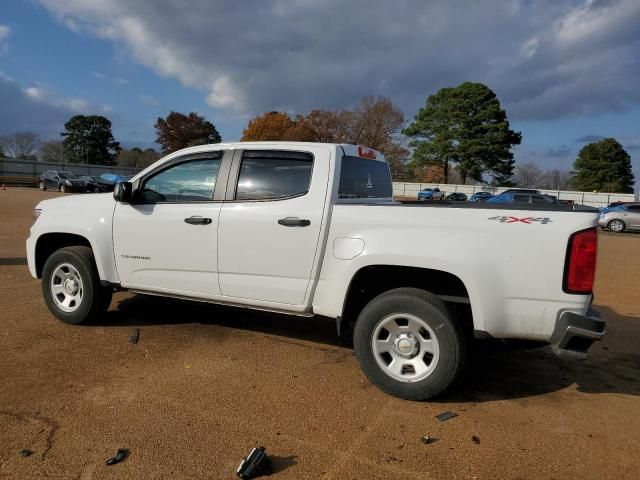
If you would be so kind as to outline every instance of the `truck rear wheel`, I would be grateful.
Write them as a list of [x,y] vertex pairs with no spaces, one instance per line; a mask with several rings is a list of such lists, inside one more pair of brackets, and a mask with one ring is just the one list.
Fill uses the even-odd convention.
[[65,323],[77,325],[106,311],[110,304],[113,291],[111,287],[106,287],[101,285],[92,250],[85,246],[73,246],[60,249],[53,253],[45,262],[42,275],[42,285],[43,295],[48,308],[55,316]]
[[363,371],[370,381],[388,394],[410,400],[425,400],[444,392],[456,379],[463,368],[466,355],[466,339],[461,328],[452,318],[446,306],[442,300],[426,291],[413,288],[399,288],[383,293],[369,302],[359,315],[354,332],[354,344],[356,356]]

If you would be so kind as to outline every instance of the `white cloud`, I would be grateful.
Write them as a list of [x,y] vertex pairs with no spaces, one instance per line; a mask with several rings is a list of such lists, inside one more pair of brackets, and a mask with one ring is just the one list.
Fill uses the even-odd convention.
[[0,53],[6,53],[8,50],[8,44],[7,40],[11,32],[11,30],[9,26],[2,24],[0,24]]
[[210,0],[193,0],[187,8],[171,0],[40,0],[61,22],[73,30],[112,40],[138,63],[199,90],[210,105],[225,112],[253,113],[276,109],[300,111],[315,107],[333,108],[354,105],[364,94],[387,95],[411,114],[437,89],[469,80],[486,82],[506,104],[510,116],[525,119],[539,119],[614,111],[640,102],[640,2],[636,0],[563,0],[464,2],[408,0],[400,5],[382,0],[324,1],[280,0],[276,2],[235,2],[213,12]]
[[106,79],[106,75],[100,72],[95,71],[91,73],[93,74],[92,75],[97,78],[101,80],[102,80]]
[[38,86],[32,85],[23,89],[24,94],[31,99],[38,102],[44,103],[50,106],[58,108],[65,109],[78,113],[107,112],[111,111],[111,107],[107,105],[94,105],[84,99],[76,97],[67,97],[59,96]]
[[153,97],[148,95],[144,95],[140,94],[139,97],[140,101],[148,105],[155,106],[153,107],[158,107],[161,105],[160,101]]

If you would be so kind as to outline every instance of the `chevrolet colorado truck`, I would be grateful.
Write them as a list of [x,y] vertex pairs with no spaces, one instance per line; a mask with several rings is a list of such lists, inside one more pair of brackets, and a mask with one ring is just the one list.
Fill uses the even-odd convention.
[[314,315],[336,319],[338,333],[351,332],[357,359],[367,377],[383,391],[406,399],[426,399],[445,391],[461,372],[471,338],[529,339],[549,342],[558,355],[583,358],[591,344],[605,334],[605,324],[590,307],[595,271],[598,210],[554,204],[518,204],[393,202],[390,171],[382,153],[354,145],[276,142],[218,144],[188,148],[166,156],[131,179],[117,185],[113,194],[73,195],[41,202],[34,211],[35,220],[26,244],[30,274],[42,280],[42,291],[49,310],[64,323],[79,324],[107,310],[114,290],[203,301],[306,317]]

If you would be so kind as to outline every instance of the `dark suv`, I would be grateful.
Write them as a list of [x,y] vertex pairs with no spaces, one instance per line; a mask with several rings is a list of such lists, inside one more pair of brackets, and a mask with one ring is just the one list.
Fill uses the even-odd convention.
[[80,179],[70,172],[66,171],[57,171],[49,170],[44,172],[39,181],[39,186],[41,190],[53,189],[58,190],[61,192],[86,191],[86,183],[84,180]]

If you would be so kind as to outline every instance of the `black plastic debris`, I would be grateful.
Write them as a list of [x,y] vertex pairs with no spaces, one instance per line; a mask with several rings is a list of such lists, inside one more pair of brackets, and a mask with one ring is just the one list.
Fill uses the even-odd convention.
[[435,416],[441,422],[449,420],[458,416],[456,413],[450,411],[446,411]]
[[137,344],[139,340],[140,330],[141,329],[138,328],[134,329],[132,334],[128,337],[128,341],[133,344]]
[[107,460],[106,463],[108,466],[116,464],[121,462],[128,456],[129,450],[125,448],[119,448],[115,456]]
[[437,438],[424,435],[426,436],[422,436],[420,440],[422,443],[426,445],[434,443],[437,441]]
[[473,443],[476,444],[480,444],[480,438],[478,436],[474,435],[473,434],[472,439]]
[[256,478],[263,475],[271,475],[273,472],[273,467],[271,461],[267,455],[264,447],[258,447],[252,449],[248,456],[243,460],[236,471],[236,475],[244,480]]
[[28,449],[25,448],[20,451],[20,455],[23,457],[27,457],[31,456],[34,452],[32,450]]

